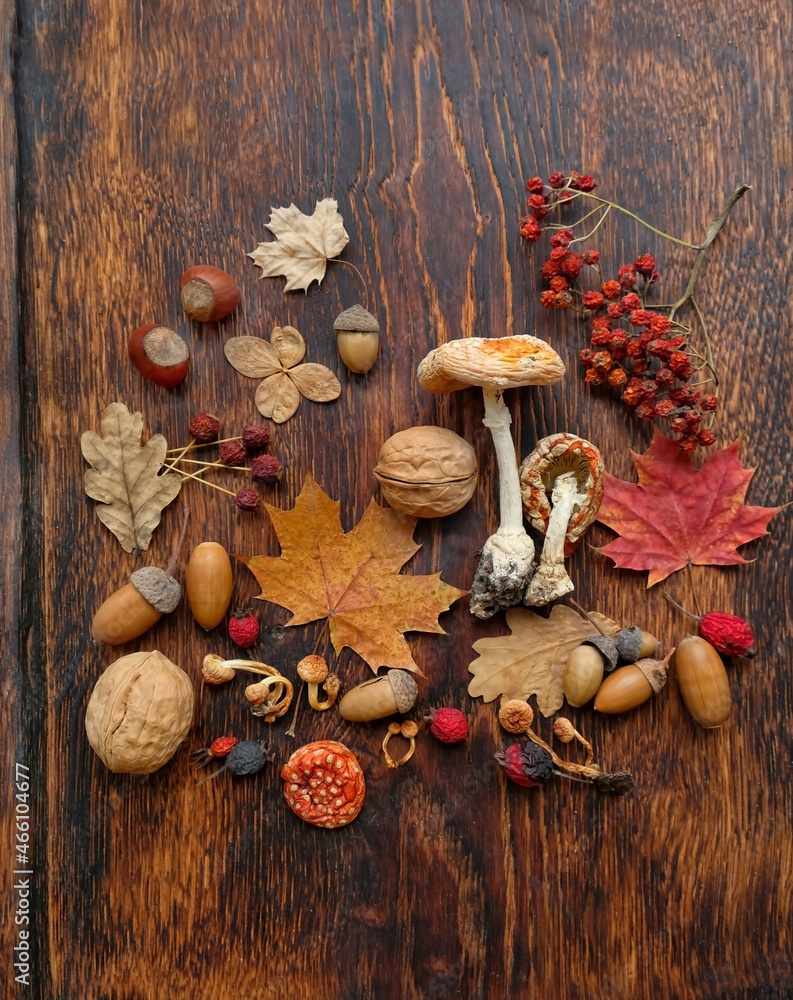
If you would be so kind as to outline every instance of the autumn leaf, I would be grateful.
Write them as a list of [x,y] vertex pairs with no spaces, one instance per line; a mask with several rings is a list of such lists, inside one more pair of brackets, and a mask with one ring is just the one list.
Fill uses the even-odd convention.
[[[469,665],[469,672],[475,675],[468,688],[471,697],[482,697],[486,703],[500,696],[525,700],[536,693],[538,707],[543,716],[548,717],[561,708],[564,700],[562,680],[564,667],[573,649],[595,632],[592,623],[568,606],[556,604],[547,619],[529,610],[514,608],[506,613],[506,622],[512,634],[480,639],[472,645],[480,657]],[[617,623],[596,612],[589,615],[605,633],[614,635],[620,628]]]
[[259,243],[256,249],[248,254],[262,270],[262,277],[284,276],[288,279],[283,292],[299,289],[307,290],[312,281],[320,282],[325,274],[327,259],[338,256],[349,240],[335,199],[327,198],[317,203],[313,214],[309,216],[301,213],[293,203],[287,208],[273,208],[267,228],[277,237],[275,241]]
[[429,576],[399,576],[399,570],[421,548],[412,538],[417,520],[371,502],[356,526],[346,535],[341,526],[338,501],[332,501],[308,474],[292,511],[265,505],[281,545],[281,556],[237,556],[253,573],[262,589],[261,598],[289,609],[294,615],[286,624],[292,627],[328,617],[331,641],[337,656],[345,645],[357,652],[376,672],[380,665],[419,671],[402,633],[409,631],[444,633],[436,618],[464,593],[440,580],[440,573]]
[[604,499],[598,513],[598,519],[622,536],[597,550],[613,559],[617,567],[649,572],[648,588],[691,563],[697,565],[734,565],[748,562],[737,551],[737,547],[765,534],[768,523],[779,509],[744,505],[743,500],[755,470],[742,468],[738,458],[738,442],[713,453],[698,470],[674,442],[656,430],[651,446],[643,455],[632,453],[639,479],[638,485],[622,481],[607,474]]
[[230,338],[224,345],[224,353],[230,364],[244,376],[262,379],[255,396],[255,404],[261,414],[277,423],[283,423],[295,414],[302,396],[316,402],[327,402],[337,398],[341,391],[340,383],[332,371],[323,365],[312,363],[300,364],[305,354],[305,342],[297,329],[290,326],[273,328],[269,343],[258,337],[243,336]]
[[182,478],[176,473],[158,474],[166,459],[167,442],[163,435],[155,434],[142,446],[142,416],[140,412],[130,413],[124,403],[114,402],[107,407],[101,417],[101,435],[87,430],[81,437],[81,452],[92,467],[84,472],[85,492],[103,505],[96,508],[99,519],[113,532],[126,552],[143,551],[148,547],[154,530],[160,522],[161,512],[180,492]]

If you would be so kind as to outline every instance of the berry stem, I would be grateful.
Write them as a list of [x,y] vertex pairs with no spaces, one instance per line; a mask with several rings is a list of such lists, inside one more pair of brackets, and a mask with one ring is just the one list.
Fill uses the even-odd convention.
[[363,295],[365,308],[368,308],[368,295],[366,283],[361,273],[357,267],[349,261],[344,260],[337,258],[330,258],[326,263],[337,263],[351,268],[356,274],[360,280],[363,291]]
[[177,543],[165,571],[166,575],[169,576],[173,573],[178,556],[185,539],[190,512],[190,508],[185,508],[183,512],[183,519],[180,534],[178,538]]
[[[220,461],[210,462],[186,459],[180,459],[179,461],[183,464],[191,464],[205,467],[206,468],[225,468],[233,470],[251,472],[250,467],[228,466]],[[168,467],[173,469],[173,464]]]
[[181,451],[184,455],[188,449],[196,449],[208,447],[231,441],[237,441],[242,439],[241,436],[236,436],[223,439],[219,439],[214,441],[197,443],[194,438],[190,444],[184,448],[177,447],[168,450],[165,454],[169,454]]
[[209,481],[200,478],[206,470],[201,469],[192,474],[182,474],[182,480],[183,482],[190,479],[195,479],[204,484],[227,494],[235,498],[237,494]]
[[575,599],[568,598],[569,604],[574,607],[577,612],[590,622],[590,623],[602,636],[606,637],[607,635],[603,630]]
[[[171,450],[180,452],[173,461],[178,461],[193,448],[196,444],[195,438],[191,438],[190,442],[184,447]],[[165,466],[169,469],[173,466]],[[170,454],[167,451],[166,454]]]
[[[597,231],[601,226],[607,217],[611,209],[608,206],[602,213],[600,218],[591,231],[587,234],[571,241],[571,243],[579,242],[579,241],[583,242],[590,239]],[[583,218],[587,218],[593,213],[587,213],[589,214]]]
[[696,615],[689,612],[685,609],[677,602],[676,602],[668,592],[664,592],[665,599],[681,612],[693,620],[701,621],[701,615]]
[[594,200],[603,206],[607,206],[616,210],[632,218],[646,228],[658,235],[676,244],[695,250],[700,251],[702,247],[678,238],[656,228],[634,213],[620,205],[602,198],[589,192],[585,192],[577,191],[572,193],[572,198],[568,202],[574,198],[585,197]]

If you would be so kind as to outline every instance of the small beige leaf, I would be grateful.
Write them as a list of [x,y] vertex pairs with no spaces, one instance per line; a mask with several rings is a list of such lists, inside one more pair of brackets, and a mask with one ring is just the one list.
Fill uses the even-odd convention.
[[[481,655],[468,668],[474,676],[468,687],[470,697],[481,697],[488,703],[500,696],[525,700],[536,693],[539,710],[546,718],[561,708],[564,700],[562,681],[564,668],[572,650],[594,631],[592,624],[567,605],[555,605],[547,619],[525,609],[512,609],[506,613],[506,623],[512,634],[481,639],[474,643],[472,648]],[[605,633],[613,635],[620,629],[617,623],[593,611],[591,617]]]
[[254,337],[243,336],[231,338],[224,343],[224,354],[231,365],[240,373],[251,378],[266,378],[282,370],[282,365],[276,349],[269,343],[260,338]]
[[293,415],[299,406],[301,395],[298,389],[287,373],[283,372],[271,376],[262,381],[257,389],[255,397],[255,404],[262,415],[273,420],[277,423],[283,423]]
[[305,341],[297,329],[291,326],[274,327],[270,340],[283,367],[288,369],[301,362],[306,353]]
[[327,402],[337,398],[341,392],[340,383],[332,371],[323,365],[315,363],[306,363],[291,369],[288,374],[304,397],[315,402]]
[[320,282],[325,274],[327,260],[338,255],[349,241],[335,199],[327,198],[316,204],[314,212],[311,216],[304,215],[293,204],[286,208],[273,208],[267,228],[277,237],[274,242],[260,243],[256,249],[248,254],[262,270],[262,277],[284,275],[287,279],[284,292],[299,289],[307,290],[312,281]]
[[104,410],[101,420],[101,436],[92,431],[86,431],[81,438],[82,453],[92,468],[86,471],[84,479],[86,494],[104,505],[97,508],[97,516],[117,537],[126,552],[143,551],[148,547],[154,530],[160,522],[162,509],[178,495],[181,487],[181,477],[174,473],[158,474],[166,459],[167,441],[161,434],[153,435],[145,445],[141,444],[143,423],[141,412],[130,413],[124,404],[115,401]]

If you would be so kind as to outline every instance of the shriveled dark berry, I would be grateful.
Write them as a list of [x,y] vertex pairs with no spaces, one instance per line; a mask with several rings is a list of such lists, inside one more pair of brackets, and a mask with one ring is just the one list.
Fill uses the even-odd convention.
[[269,484],[272,484],[280,480],[283,474],[283,467],[280,461],[272,455],[263,455],[255,458],[251,462],[251,475],[254,480]]
[[205,413],[198,413],[193,417],[189,423],[188,428],[191,435],[197,442],[204,443],[209,443],[217,440],[220,432],[220,423],[217,417],[213,415]]
[[238,492],[235,496],[235,503],[238,508],[244,511],[252,511],[257,509],[261,503],[261,496],[255,489],[245,489]]
[[631,773],[627,771],[620,771],[609,774],[599,774],[593,780],[596,790],[602,794],[622,795],[632,790],[634,786],[635,782]]
[[263,425],[251,425],[243,428],[242,435],[243,444],[248,448],[253,449],[258,449],[266,447],[269,444],[271,436],[269,428]]
[[237,743],[227,755],[224,768],[229,770],[233,775],[242,776],[252,774],[262,769],[266,763],[274,759],[274,753],[264,741],[254,740],[248,740]]
[[228,466],[240,466],[246,461],[247,455],[245,447],[238,441],[226,441],[221,444],[219,448],[219,459],[222,464]]

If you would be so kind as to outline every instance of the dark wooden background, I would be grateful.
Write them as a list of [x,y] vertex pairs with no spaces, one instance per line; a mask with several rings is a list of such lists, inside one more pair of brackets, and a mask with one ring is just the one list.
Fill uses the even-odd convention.
[[[253,418],[253,386],[226,365],[223,340],[290,322],[305,334],[310,356],[340,373],[342,398],[324,407],[304,401],[294,419],[274,430],[274,449],[288,469],[272,500],[290,507],[308,469],[341,505],[346,529],[359,518],[376,486],[370,472],[384,438],[413,423],[440,422],[475,443],[483,474],[474,500],[459,516],[418,525],[422,549],[409,568],[468,587],[476,565],[474,551],[496,525],[494,461],[474,393],[437,400],[416,386],[415,365],[432,346],[454,336],[536,333],[550,341],[570,364],[564,383],[510,399],[522,455],[545,433],[570,429],[598,443],[613,474],[631,475],[629,448],[643,451],[650,437],[615,403],[587,392],[575,362],[582,330],[538,306],[539,255],[517,233],[526,177],[560,168],[593,172],[603,193],[695,243],[738,182],[752,184],[707,261],[700,288],[723,381],[722,441],[741,438],[743,463],[758,467],[749,502],[771,505],[793,498],[791,486],[791,9],[786,0],[654,0],[633,6],[600,0],[326,1],[314,4],[2,0],[2,192],[0,212],[4,546],[2,857],[13,842],[12,757],[31,767],[34,808],[33,985],[5,995],[40,998],[410,998],[706,998],[766,1000],[793,996],[791,790],[791,513],[778,515],[767,538],[745,547],[750,566],[695,569],[668,582],[680,601],[750,616],[760,639],[757,659],[730,666],[735,712],[722,730],[703,733],[686,716],[674,680],[652,705],[613,721],[574,711],[605,767],[630,767],[638,782],[633,794],[613,801],[561,780],[533,796],[506,784],[491,755],[506,744],[494,708],[467,697],[472,642],[505,626],[472,621],[463,600],[441,619],[448,635],[409,638],[426,675],[420,704],[462,707],[473,729],[467,748],[443,748],[423,734],[411,765],[389,773],[378,753],[385,726],[353,727],[334,714],[301,718],[299,738],[342,738],[362,758],[369,789],[364,811],[352,827],[332,834],[301,823],[283,805],[277,766],[248,781],[225,777],[196,789],[186,751],[149,778],[108,774],[84,737],[84,709],[97,676],[120,653],[159,647],[196,679],[197,709],[188,749],[225,732],[261,736],[235,689],[201,689],[200,662],[206,652],[232,653],[222,630],[205,637],[182,607],[139,642],[111,651],[89,641],[92,611],[143,562],[166,562],[186,503],[192,509],[187,548],[209,537],[245,554],[277,552],[266,515],[241,516],[226,496],[191,483],[167,511],[144,560],[125,555],[83,494],[79,437],[115,398],[144,413],[146,432],[185,442],[191,413],[217,411],[229,433]],[[281,279],[261,280],[245,253],[265,237],[270,207],[294,202],[306,212],[323,196],[336,197],[351,238],[342,258],[358,267],[384,333],[380,361],[367,377],[349,376],[337,357],[331,321],[363,294],[351,269],[333,263],[319,289],[283,296]],[[579,601],[675,642],[687,629],[641,575],[618,571],[586,546],[572,560]],[[126,358],[128,332],[144,320],[173,324],[192,344],[190,381],[171,394],[141,380]],[[182,317],[176,287],[181,270],[199,261],[220,264],[240,280],[243,302],[229,322],[203,328]],[[612,269],[642,250],[656,252],[669,296],[681,289],[693,257],[623,220],[609,221],[598,243]],[[318,625],[282,631],[286,610],[258,605],[265,629],[256,654],[287,669],[314,646]],[[4,962],[10,983],[14,896],[10,860],[2,868]],[[368,667],[346,650],[338,666],[347,687],[366,678]],[[251,575],[237,569],[235,601],[245,604],[258,592]],[[283,723],[272,735],[281,760],[292,750]],[[599,545],[612,535],[596,525],[589,539]]]

